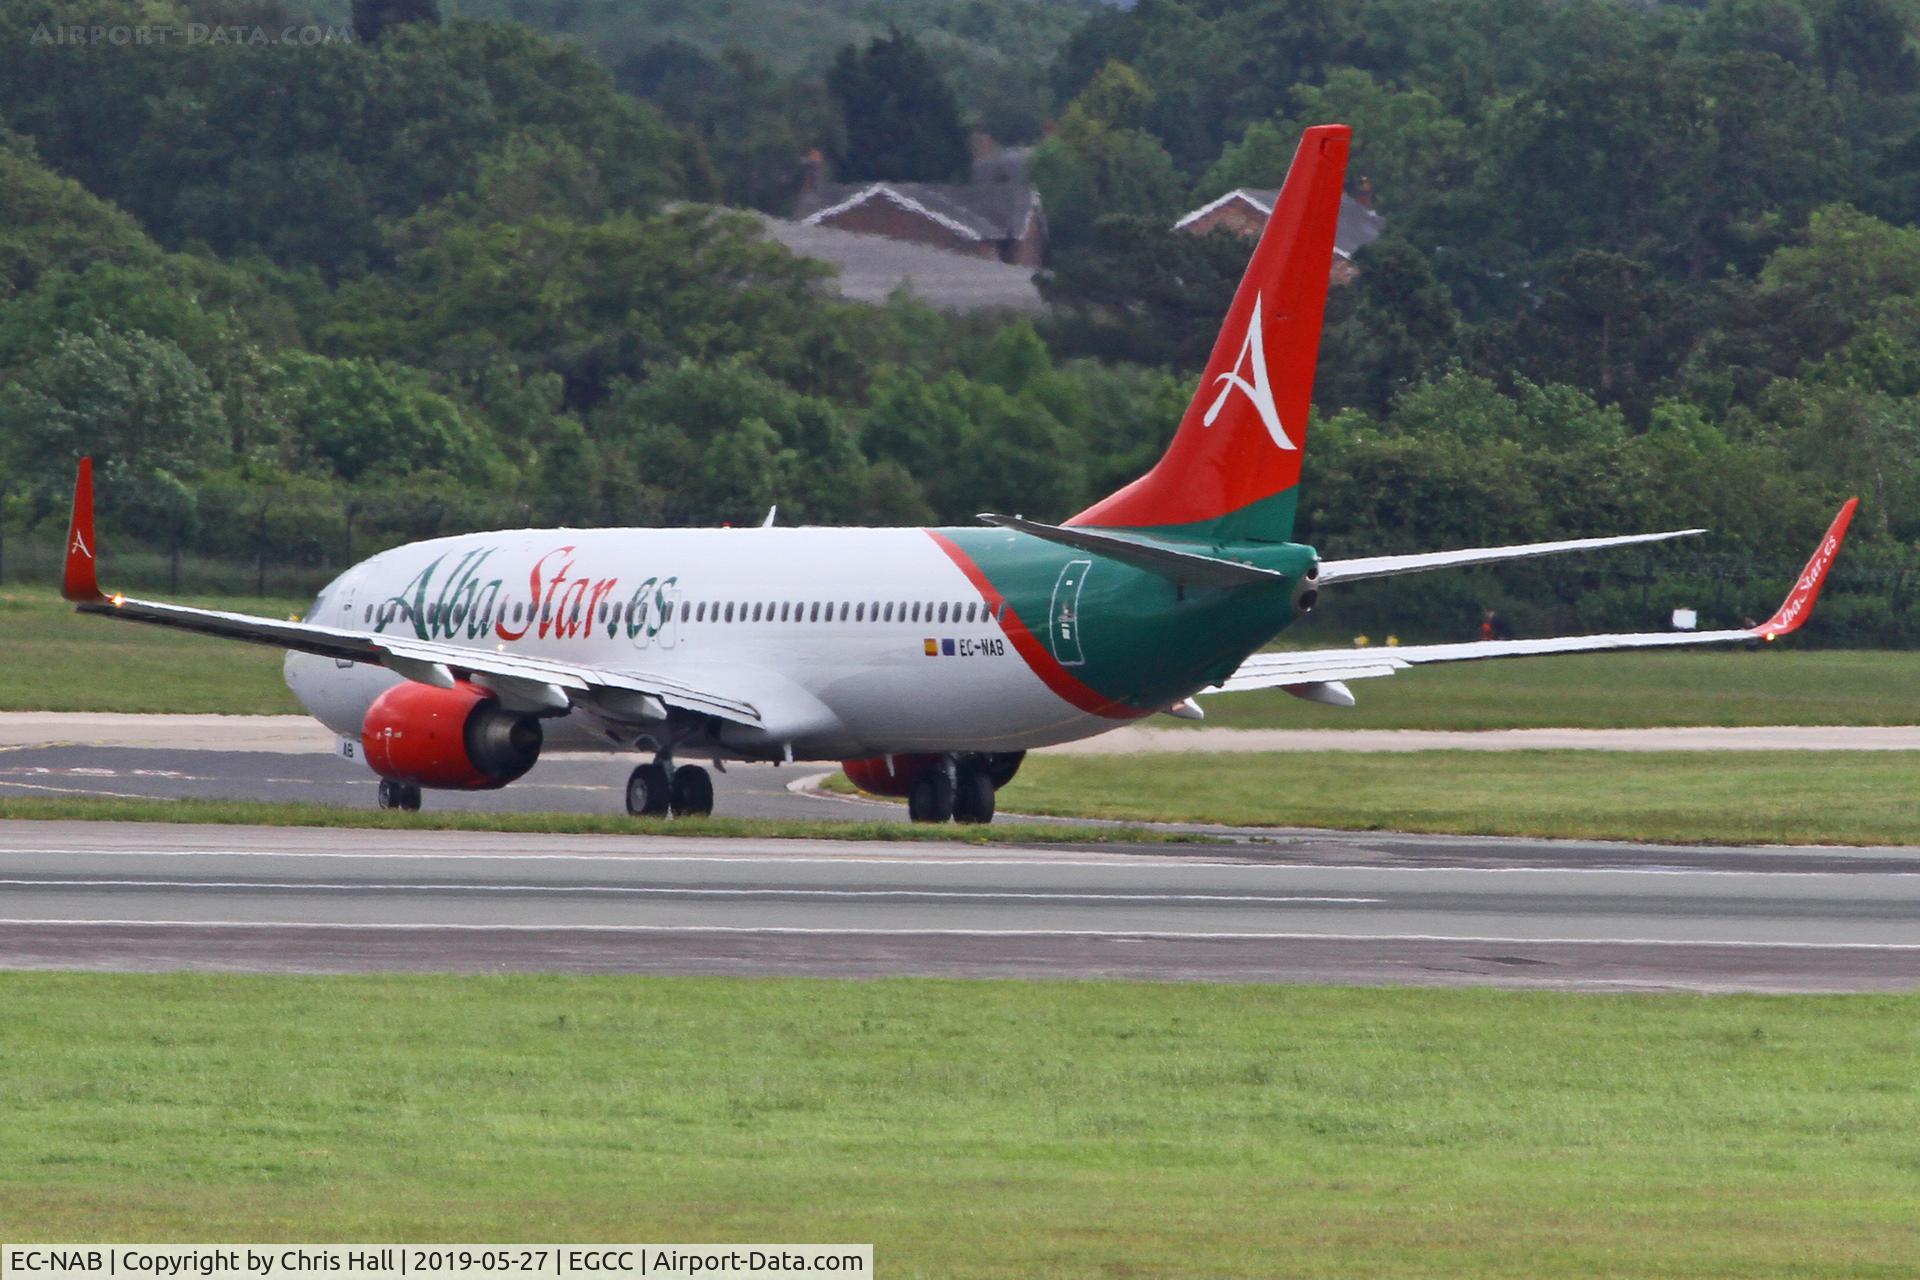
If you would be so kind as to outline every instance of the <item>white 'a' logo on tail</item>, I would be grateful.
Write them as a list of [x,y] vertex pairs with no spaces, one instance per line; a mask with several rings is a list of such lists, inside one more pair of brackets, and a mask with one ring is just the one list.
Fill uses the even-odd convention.
[[[1243,392],[1253,404],[1277,447],[1287,450],[1296,450],[1281,421],[1268,378],[1262,331],[1262,298],[1256,294],[1243,346],[1232,370],[1217,376],[1216,381],[1224,384],[1202,420],[1204,426],[1212,426],[1222,411],[1230,395],[1236,390]],[[1251,377],[1242,377],[1243,367]]]
[[82,533],[77,528],[74,532],[73,541],[69,549],[70,554],[76,552],[91,560],[93,557],[92,553],[85,543]]

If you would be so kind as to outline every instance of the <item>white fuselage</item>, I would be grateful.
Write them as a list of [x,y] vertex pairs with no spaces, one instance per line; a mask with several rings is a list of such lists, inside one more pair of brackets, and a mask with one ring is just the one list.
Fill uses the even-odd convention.
[[[754,705],[763,728],[715,725],[713,741],[672,742],[580,707],[545,722],[549,748],[620,751],[663,745],[686,754],[831,760],[910,751],[1013,751],[1091,736],[1121,723],[1063,701],[1024,661],[970,578],[924,529],[757,528],[689,530],[529,530],[467,535],[406,545],[361,562],[327,587],[308,621],[340,629],[428,638],[649,676]],[[385,668],[290,652],[285,666],[288,685],[311,714],[343,737],[358,737],[370,704],[401,678]]]

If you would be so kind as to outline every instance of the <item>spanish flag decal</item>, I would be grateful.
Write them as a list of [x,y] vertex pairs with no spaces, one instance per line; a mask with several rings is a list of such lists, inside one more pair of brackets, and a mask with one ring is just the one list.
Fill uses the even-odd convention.
[[938,656],[939,652],[939,647],[938,643],[935,639],[929,638],[924,640],[924,652],[926,656]]

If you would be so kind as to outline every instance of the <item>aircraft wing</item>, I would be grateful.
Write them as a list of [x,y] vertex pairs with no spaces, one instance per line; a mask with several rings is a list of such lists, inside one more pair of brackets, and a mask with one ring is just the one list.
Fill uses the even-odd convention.
[[1647,534],[1626,535],[1424,553],[1401,554],[1322,561],[1317,582],[1323,586],[1336,583],[1603,548],[1655,542],[1700,535],[1705,529],[1695,528]]
[[663,707],[674,707],[757,727],[763,725],[762,711],[751,701],[642,671],[613,669],[545,657],[396,635],[376,635],[304,622],[274,619],[101,593],[98,587],[91,459],[80,460],[63,577],[63,595],[82,612],[386,667],[411,680],[446,688],[465,675],[494,690],[506,701],[532,709],[561,710],[578,702],[613,720],[665,719]]
[[[1252,655],[1220,685],[1201,691],[1200,695],[1278,687],[1336,686],[1346,680],[1384,676],[1425,664],[1565,653],[1770,641],[1797,630],[1809,617],[1857,507],[1857,498],[1843,505],[1784,602],[1768,621],[1753,628],[1709,631],[1606,634],[1537,639],[1492,640],[1394,648],[1265,652]],[[1337,687],[1330,691],[1316,691],[1316,700],[1350,706],[1351,698]]]

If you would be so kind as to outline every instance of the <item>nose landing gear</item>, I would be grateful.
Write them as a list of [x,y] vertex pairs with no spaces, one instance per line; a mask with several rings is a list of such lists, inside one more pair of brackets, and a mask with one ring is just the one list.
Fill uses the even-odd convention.
[[422,789],[418,785],[382,778],[378,785],[378,808],[385,810],[419,811],[422,803]]

